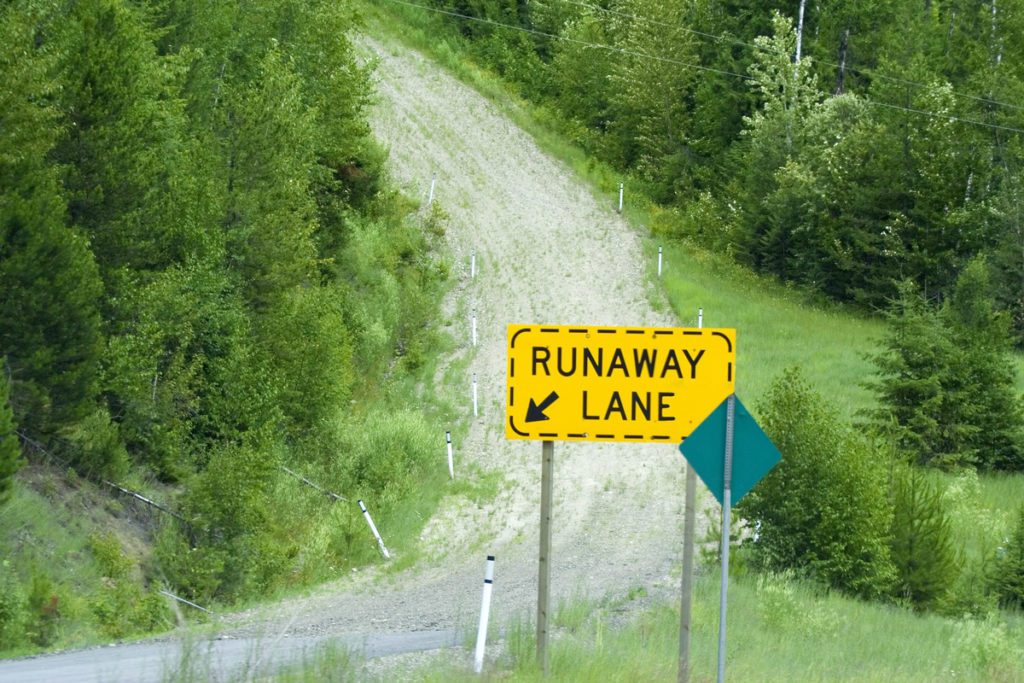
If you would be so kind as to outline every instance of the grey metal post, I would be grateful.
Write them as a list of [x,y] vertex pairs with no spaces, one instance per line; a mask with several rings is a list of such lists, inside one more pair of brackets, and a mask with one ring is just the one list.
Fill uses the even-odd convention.
[[684,536],[682,586],[680,621],[680,638],[678,683],[689,683],[689,660],[692,605],[692,592],[695,525],[695,518],[696,474],[691,464],[687,463],[685,492]]
[[725,443],[723,489],[722,524],[721,553],[722,557],[721,574],[719,641],[717,683],[724,683],[725,677],[726,617],[728,576],[729,545],[731,502],[731,485],[735,412],[735,394],[731,394],[727,400],[726,433]]
[[[695,538],[696,494],[697,476],[691,464],[687,463],[685,486],[684,533],[683,564],[681,587],[680,634],[678,683],[689,683],[689,658],[691,627],[693,565]],[[703,308],[698,308],[698,328],[702,328]]]
[[552,496],[553,484],[553,441],[544,440],[542,444],[541,507],[540,530],[537,625],[536,635],[538,664],[542,672],[546,674],[548,670],[548,624],[551,539]]

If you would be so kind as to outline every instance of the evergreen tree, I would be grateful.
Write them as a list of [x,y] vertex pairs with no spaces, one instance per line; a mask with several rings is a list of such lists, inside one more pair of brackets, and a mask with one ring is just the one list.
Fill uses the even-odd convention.
[[34,2],[8,4],[0,13],[0,41],[6,46],[0,57],[0,82],[7,84],[0,92],[0,293],[0,354],[6,355],[11,407],[18,426],[35,440],[47,444],[53,436],[88,416],[96,407],[98,364],[103,344],[98,306],[101,287],[95,262],[84,237],[64,225],[65,204],[61,197],[55,170],[46,159],[61,133],[58,113],[50,104],[60,85],[52,73],[60,54],[57,47],[46,45],[39,34],[47,12]]
[[113,304],[122,290],[133,285],[139,271],[157,270],[185,256],[202,235],[180,231],[189,225],[178,220],[177,203],[170,201],[177,176],[174,166],[184,147],[179,137],[181,122],[180,102],[173,98],[172,65],[159,59],[140,10],[124,0],[87,0],[68,4],[66,16],[57,17],[54,41],[67,46],[62,63],[64,81],[58,102],[68,121],[52,156],[66,172],[63,180],[72,224],[87,234]]
[[916,470],[909,468],[897,473],[894,483],[894,513],[891,530],[890,549],[897,576],[894,588],[896,597],[920,609],[942,608],[948,602],[959,574],[959,559],[954,548],[949,519],[943,507],[941,493]]
[[882,351],[871,358],[878,370],[878,379],[866,383],[879,397],[879,406],[869,413],[876,430],[893,442],[897,449],[912,456],[916,463],[948,468],[975,464],[976,454],[969,447],[969,435],[977,428],[960,419],[963,383],[966,379],[961,350],[956,347],[939,312],[927,303],[911,282],[900,284],[900,297],[893,302],[889,315],[889,333],[882,343]]
[[6,370],[6,363],[0,358],[0,507],[5,503],[10,494],[14,475],[22,464],[20,444],[16,434],[16,426],[11,408],[9,404],[10,388]]
[[[611,118],[608,136],[615,148],[618,166],[635,168],[640,176],[650,181],[654,197],[657,201],[670,201],[693,183],[690,103],[697,74],[683,65],[697,63],[693,34],[684,30],[688,4],[679,0],[624,0],[619,6],[621,12],[614,15],[612,32],[616,39],[615,46],[624,52],[613,59],[609,82],[609,111]],[[642,18],[657,16],[660,23],[655,24]],[[634,19],[622,19],[628,16],[641,17]]]
[[258,81],[234,89],[228,95],[228,115],[233,125],[228,140],[228,213],[224,220],[228,253],[242,279],[247,298],[256,311],[264,310],[291,286],[317,284],[316,251],[312,236],[315,228],[316,206],[310,193],[310,179],[315,163],[315,113],[304,106],[297,76],[288,57],[279,50],[270,50],[262,60]]
[[1016,347],[1024,347],[1024,207],[1024,163],[1024,148],[1018,139],[1007,144],[998,164],[1006,171],[992,205],[994,220],[1000,224],[999,236],[990,261],[993,273],[991,280],[998,307],[1007,312],[1011,331]]
[[1024,609],[1024,505],[1018,511],[1016,525],[1008,542],[998,558],[995,566],[994,587],[1001,605],[1010,608]]
[[950,334],[959,350],[964,367],[957,372],[963,378],[958,396],[950,397],[961,407],[960,419],[970,424],[969,441],[965,448],[976,453],[978,462],[982,467],[1010,471],[1024,471],[1024,405],[1015,388],[1015,370],[1006,315],[997,311],[992,297],[988,269],[984,260],[979,258],[971,262],[960,275],[944,312]]
[[890,331],[882,352],[873,357],[881,378],[868,384],[879,396],[880,406],[871,413],[877,429],[920,463],[947,468],[968,465],[1007,470],[1021,470],[1024,423],[1021,404],[1014,387],[1014,372],[1005,317],[994,310],[984,261],[975,260],[961,273],[952,296],[941,308],[929,305],[909,282],[901,285],[901,296],[890,313]]

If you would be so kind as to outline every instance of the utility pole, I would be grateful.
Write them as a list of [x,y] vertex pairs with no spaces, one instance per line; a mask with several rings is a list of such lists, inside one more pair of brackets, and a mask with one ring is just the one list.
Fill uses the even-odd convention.
[[797,31],[796,42],[796,47],[795,62],[799,64],[801,57],[802,38],[806,0],[800,0]]

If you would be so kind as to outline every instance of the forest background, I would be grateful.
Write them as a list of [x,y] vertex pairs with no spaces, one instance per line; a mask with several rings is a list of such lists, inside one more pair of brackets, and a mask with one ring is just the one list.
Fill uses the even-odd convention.
[[[359,518],[323,511],[295,493],[283,467],[295,467],[355,496],[373,496],[386,515],[411,491],[423,494],[426,421],[418,412],[384,410],[405,376],[428,361],[432,319],[447,267],[431,246],[443,228],[441,215],[413,215],[414,204],[390,189],[364,117],[371,86],[346,36],[358,23],[353,8],[322,2],[199,3],[170,0],[19,0],[3,9],[0,187],[0,351],[4,358],[0,412],[0,491],[20,505],[0,572],[0,648],[37,647],[79,638],[67,625],[112,637],[167,627],[173,618],[156,589],[165,585],[194,600],[230,602],[312,582],[368,557]],[[1024,345],[1024,227],[1021,223],[1024,17],[1013,3],[823,3],[800,5],[632,0],[603,4],[555,0],[542,3],[432,3],[424,6],[448,18],[451,35],[537,106],[542,118],[657,202],[649,227],[654,234],[700,246],[822,298],[892,317],[892,333],[879,357],[878,409],[865,417],[885,444],[919,465],[1018,472],[1024,462],[1020,406],[1009,349]],[[113,480],[156,492],[186,519],[136,530],[140,550],[112,532],[67,539],[87,571],[53,566],[69,548],[34,547],[29,523],[58,493],[87,511],[118,505],[86,486]],[[842,574],[859,583],[837,587],[868,596],[895,595],[922,607],[949,600],[953,577],[922,595],[888,562],[849,574],[840,554],[819,559],[819,578]],[[789,376],[765,413],[782,425],[807,398],[799,377]],[[867,542],[894,545],[893,507],[878,501]],[[776,566],[808,565],[792,547]]]

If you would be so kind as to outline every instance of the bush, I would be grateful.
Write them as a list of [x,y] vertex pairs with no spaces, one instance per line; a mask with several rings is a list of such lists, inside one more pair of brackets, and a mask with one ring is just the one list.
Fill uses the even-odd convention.
[[1024,654],[1009,634],[1005,624],[990,616],[984,620],[966,619],[956,624],[951,640],[951,649],[954,666],[962,671],[970,671],[984,675],[988,680],[999,681],[1019,680],[1015,677],[1019,672]]
[[167,626],[171,623],[169,611],[164,600],[153,594],[146,594],[135,576],[135,564],[124,552],[115,534],[94,534],[90,539],[90,549],[104,575],[98,589],[90,598],[89,605],[103,634],[108,637],[119,639],[135,633],[147,633]]
[[22,643],[23,637],[23,626],[25,618],[24,609],[24,596],[10,566],[10,562],[6,559],[0,562],[0,651],[11,649]]
[[839,423],[823,398],[812,392],[797,370],[788,370],[772,385],[760,409],[762,427],[782,453],[781,462],[737,505],[737,511],[759,530],[750,542],[755,559],[772,570],[790,569],[810,576],[830,586],[857,596],[875,597],[889,594],[895,575],[888,544],[892,509],[885,495],[887,475],[881,460],[868,444]]
[[208,601],[214,598],[233,599],[262,586],[265,573],[255,571],[262,558],[259,538],[270,526],[272,505],[269,496],[277,471],[278,457],[275,452],[262,450],[255,445],[226,445],[211,453],[205,470],[192,482],[184,502],[185,517],[190,520],[191,544],[185,538],[175,538],[173,532],[161,540],[159,557],[168,574],[174,577],[175,584],[197,600]]

